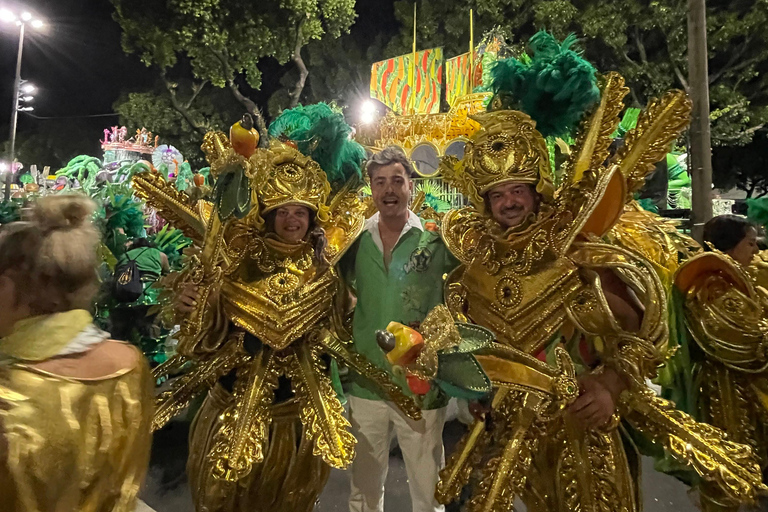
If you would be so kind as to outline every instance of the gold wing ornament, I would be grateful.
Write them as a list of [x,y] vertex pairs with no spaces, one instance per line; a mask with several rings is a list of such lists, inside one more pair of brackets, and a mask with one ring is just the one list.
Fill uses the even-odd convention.
[[165,179],[158,173],[146,172],[135,175],[132,179],[132,185],[136,196],[143,200],[150,206],[158,211],[160,215],[178,229],[182,230],[186,236],[193,239],[198,244],[202,243],[206,228],[206,220],[201,217],[197,204],[202,201],[194,201],[187,195],[177,190],[173,184]]

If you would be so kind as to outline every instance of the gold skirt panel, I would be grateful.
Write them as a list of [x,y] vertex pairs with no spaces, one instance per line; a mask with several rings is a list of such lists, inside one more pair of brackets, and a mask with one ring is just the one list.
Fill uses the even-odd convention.
[[208,395],[193,423],[190,436],[187,471],[196,512],[311,512],[330,474],[330,467],[312,453],[313,443],[303,435],[298,406],[294,401],[275,406],[263,462],[254,466],[248,475],[236,482],[228,482],[214,477],[211,462],[208,457],[214,442],[214,436],[220,425],[219,417],[226,408],[231,396],[222,386],[217,384]]
[[[768,465],[768,415],[759,396],[760,392],[751,384],[756,380],[756,376],[732,370],[717,362],[705,361],[695,378],[699,386],[698,406],[701,420],[726,431],[729,440],[750,446],[759,459],[761,467],[765,470]],[[725,511],[736,512],[739,508],[739,504],[727,499],[717,485],[706,482],[702,486],[702,507],[706,512]]]
[[534,453],[526,487],[520,495],[529,512],[570,512],[580,510],[592,512],[639,512],[639,506],[635,475],[639,469],[629,462],[637,457],[628,457],[619,431],[615,429],[609,432],[585,431],[573,425],[567,419],[555,421],[548,437],[540,442],[539,449]]

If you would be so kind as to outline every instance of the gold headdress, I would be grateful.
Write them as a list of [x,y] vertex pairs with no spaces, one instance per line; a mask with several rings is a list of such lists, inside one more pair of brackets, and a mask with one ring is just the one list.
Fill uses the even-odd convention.
[[478,211],[485,212],[483,195],[494,187],[505,183],[516,182],[534,185],[546,202],[553,198],[554,190],[551,178],[552,169],[547,141],[572,133],[583,116],[600,98],[595,68],[571,47],[578,41],[573,34],[561,42],[548,33],[541,30],[528,41],[532,55],[525,58],[510,58],[497,61],[490,71],[491,78],[488,85],[495,92],[488,112],[473,118],[481,124],[481,128],[466,145],[463,163],[447,162],[446,177],[466,193]]
[[550,174],[549,152],[544,138],[536,129],[535,122],[525,113],[513,110],[503,110],[479,114],[472,117],[482,125],[466,145],[463,159],[459,161],[454,157],[443,161],[443,172],[445,177],[464,193],[478,209],[484,210],[483,195],[496,186],[513,182],[535,185],[538,192],[548,198],[552,197],[553,187]]
[[258,150],[250,159],[254,172],[251,182],[252,189],[256,191],[264,214],[282,206],[290,204],[303,205],[314,211],[321,220],[326,220],[328,211],[327,201],[331,188],[325,173],[315,161],[288,145],[273,142],[269,150]]

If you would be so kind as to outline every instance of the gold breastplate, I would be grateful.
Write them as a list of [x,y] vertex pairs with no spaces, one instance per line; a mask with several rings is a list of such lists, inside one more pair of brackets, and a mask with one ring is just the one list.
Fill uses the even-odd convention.
[[252,280],[242,273],[238,273],[224,279],[221,292],[225,312],[234,324],[256,336],[267,345],[277,350],[283,349],[302,336],[320,320],[328,316],[333,304],[333,297],[337,290],[338,277],[333,267],[319,268],[313,260],[306,256],[301,258],[274,258],[270,263],[274,270],[262,273],[258,278]]
[[536,272],[522,275],[514,273],[503,266],[497,274],[490,274],[484,264],[473,262],[466,267],[463,273],[464,300],[467,314],[471,320],[494,331],[499,341],[529,353],[537,353],[545,347],[557,330],[561,328],[567,317],[567,305],[584,285],[579,277],[577,267],[566,258],[559,258],[538,268]]

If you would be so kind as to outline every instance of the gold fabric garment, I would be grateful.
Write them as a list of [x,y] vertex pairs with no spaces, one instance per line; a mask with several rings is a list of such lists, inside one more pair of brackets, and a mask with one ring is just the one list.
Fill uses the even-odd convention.
[[311,512],[330,474],[330,466],[319,457],[313,455],[312,440],[303,435],[298,403],[291,401],[273,407],[269,437],[265,444],[263,461],[254,465],[249,474],[238,481],[229,481],[214,477],[213,462],[209,454],[215,442],[215,435],[221,424],[220,417],[231,400],[231,396],[221,385],[217,385],[210,392],[194,421],[190,436],[190,452],[187,469],[196,510],[211,512],[280,512],[284,511]]
[[153,388],[148,367],[140,355],[137,367],[104,378],[81,380],[61,377],[19,364],[0,368],[0,413],[3,444],[0,448],[0,493],[3,512],[133,512],[138,491],[145,477],[150,455]]

